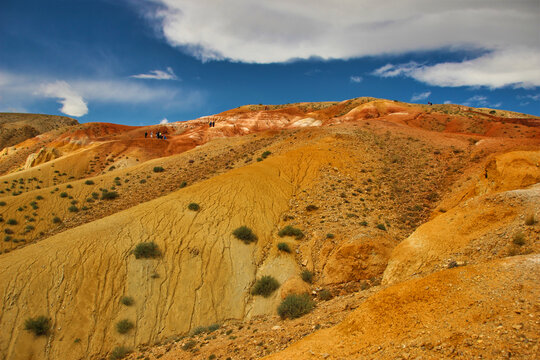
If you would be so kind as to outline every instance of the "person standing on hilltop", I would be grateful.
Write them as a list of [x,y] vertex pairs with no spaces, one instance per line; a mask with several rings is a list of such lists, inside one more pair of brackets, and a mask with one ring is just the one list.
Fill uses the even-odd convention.
[[148,132],[146,131],[144,135],[145,137],[146,138],[147,138]]
[[150,134],[150,138],[153,138],[153,131],[151,131]]

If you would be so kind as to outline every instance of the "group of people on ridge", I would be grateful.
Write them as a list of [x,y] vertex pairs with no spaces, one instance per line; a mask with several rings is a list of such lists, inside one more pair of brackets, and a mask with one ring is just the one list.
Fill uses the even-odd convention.
[[[160,132],[156,132],[156,138],[158,139],[162,139],[166,140],[167,138],[165,134],[164,136],[164,134]],[[150,138],[153,138],[153,133],[151,130],[150,134]],[[148,136],[148,132],[145,132],[145,138],[149,137]]]

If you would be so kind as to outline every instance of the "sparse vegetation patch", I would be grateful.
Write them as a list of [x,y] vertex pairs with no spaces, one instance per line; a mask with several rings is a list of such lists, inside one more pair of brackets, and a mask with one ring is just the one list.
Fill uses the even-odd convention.
[[512,242],[516,245],[519,246],[523,246],[525,243],[525,237],[523,233],[518,233],[514,235],[513,240]]
[[200,207],[197,203],[191,203],[188,205],[188,209],[193,211],[197,211],[201,208]]
[[132,297],[128,296],[123,296],[120,301],[123,305],[128,306],[132,306],[134,303],[134,299]]
[[131,330],[132,328],[133,330],[134,325],[131,321],[127,319],[123,319],[116,323],[116,328],[117,332],[121,334],[125,334]]
[[525,220],[525,224],[529,226],[535,225],[537,223],[537,219],[536,221],[534,214],[531,214],[527,216]]
[[39,316],[35,318],[30,318],[26,319],[24,325],[24,329],[33,333],[37,336],[47,335],[51,327],[50,323],[50,319],[45,316]]
[[248,244],[257,240],[257,236],[255,235],[251,229],[246,226],[242,226],[234,230],[232,234],[238,239],[243,241],[244,243]]
[[314,303],[308,294],[302,294],[300,295],[294,294],[289,295],[282,301],[277,310],[280,317],[283,319],[289,318],[292,319],[300,317],[310,312],[314,307]]
[[280,237],[289,236],[293,236],[298,240],[302,239],[304,237],[304,233],[301,230],[290,225],[288,225],[279,231],[278,234]]
[[313,280],[313,272],[312,272],[308,270],[303,270],[301,274],[301,276],[302,280],[306,282],[311,284]]
[[115,347],[112,351],[109,358],[112,360],[117,360],[122,359],[132,351],[128,348],[123,346],[118,346],[120,347]]
[[134,250],[133,251],[134,256],[135,254],[136,259],[145,258],[145,259],[150,258],[155,258],[160,257],[161,253],[157,245],[153,242],[143,242],[138,244],[137,244]]
[[278,246],[278,250],[288,253],[292,252],[288,244],[284,242],[280,242],[282,243],[278,243],[277,248]]
[[115,191],[104,191],[106,192],[102,192],[101,200],[111,200],[115,199],[119,197],[119,194]]
[[252,289],[251,293],[254,295],[260,295],[264,297],[269,297],[275,290],[279,288],[280,284],[276,279],[271,276],[266,275],[257,280],[255,284]]

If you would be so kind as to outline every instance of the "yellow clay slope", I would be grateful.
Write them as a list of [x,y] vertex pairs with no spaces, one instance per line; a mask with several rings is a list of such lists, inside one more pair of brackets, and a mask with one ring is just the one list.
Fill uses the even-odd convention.
[[[4,359],[85,359],[101,356],[117,345],[133,346],[158,340],[170,335],[185,332],[197,326],[206,325],[230,318],[239,319],[262,312],[274,312],[276,299],[258,304],[248,293],[261,267],[282,282],[298,271],[292,257],[274,263],[265,257],[273,241],[280,215],[288,209],[290,196],[316,180],[321,164],[340,167],[340,160],[330,161],[325,151],[314,145],[298,149],[281,156],[272,156],[260,163],[235,170],[130,209],[62,233],[40,242],[3,256],[0,265],[0,292],[2,296],[2,310],[0,314],[0,353]],[[50,316],[53,326],[49,337],[36,337],[23,329],[25,319],[41,315]],[[164,255],[158,259],[135,259],[131,252],[137,243],[155,241]],[[258,237],[257,243],[247,245],[231,236],[231,232],[242,224],[252,228]],[[116,333],[115,324],[123,318],[134,322],[134,329],[124,336]],[[129,307],[122,305],[119,299],[125,295],[133,297],[134,305]],[[193,201],[202,207],[198,212],[188,210],[187,205]]]

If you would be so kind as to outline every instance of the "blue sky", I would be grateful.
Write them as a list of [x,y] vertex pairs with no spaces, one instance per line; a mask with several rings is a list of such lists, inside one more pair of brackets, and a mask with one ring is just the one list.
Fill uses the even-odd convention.
[[368,0],[281,0],[265,1],[235,0],[1,0],[0,5],[0,111],[46,113],[72,116],[83,122],[99,121],[136,125],[144,125],[193,119],[246,104],[277,104],[304,101],[336,101],[362,96],[370,96],[412,102],[454,103],[512,110],[540,116],[540,2],[536,0],[453,0],[389,0],[384,2]]

